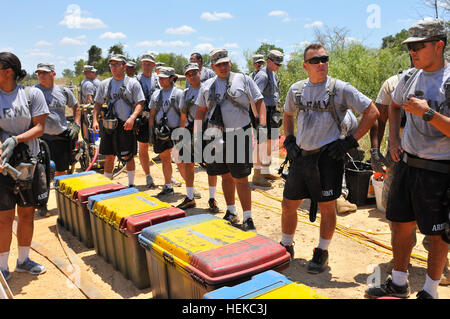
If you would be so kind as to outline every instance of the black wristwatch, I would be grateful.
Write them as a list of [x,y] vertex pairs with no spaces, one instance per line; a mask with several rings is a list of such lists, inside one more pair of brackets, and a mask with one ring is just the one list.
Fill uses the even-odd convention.
[[422,119],[427,122],[431,121],[433,119],[435,112],[432,108],[430,108],[422,115]]

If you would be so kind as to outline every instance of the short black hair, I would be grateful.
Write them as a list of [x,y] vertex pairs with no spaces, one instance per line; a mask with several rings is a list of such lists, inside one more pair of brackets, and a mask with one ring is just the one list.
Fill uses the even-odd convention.
[[193,53],[192,52],[191,57],[194,56],[195,56],[197,60],[200,60],[203,64],[203,58],[201,54],[199,53]]
[[306,47],[304,51],[304,62],[306,59],[306,53],[310,50],[318,50],[322,48],[323,48],[325,47],[321,44],[317,43],[315,44],[311,44]]

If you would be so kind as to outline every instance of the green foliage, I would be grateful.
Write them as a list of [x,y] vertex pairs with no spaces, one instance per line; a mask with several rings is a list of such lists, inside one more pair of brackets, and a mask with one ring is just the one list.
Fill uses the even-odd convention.
[[62,73],[62,75],[65,79],[66,78],[70,79],[75,77],[75,75],[74,71],[73,71],[69,69],[64,69]]
[[175,73],[178,74],[183,74],[184,66],[188,63],[188,59],[181,55],[177,55],[173,53],[162,53],[157,56],[156,60],[159,62],[163,62],[167,66],[169,66],[175,69]]
[[402,45],[402,42],[408,38],[408,30],[404,29],[398,33],[394,35],[390,35],[382,39],[382,49],[390,48],[395,50],[404,52],[408,52],[406,45]]

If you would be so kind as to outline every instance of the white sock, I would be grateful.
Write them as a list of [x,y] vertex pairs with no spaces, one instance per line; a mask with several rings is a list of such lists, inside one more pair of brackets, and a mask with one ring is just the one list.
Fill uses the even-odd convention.
[[129,186],[130,185],[134,185],[135,175],[135,171],[127,171],[128,179]]
[[231,214],[236,215],[236,206],[234,205],[227,205],[227,209]]
[[408,281],[408,278],[409,272],[404,272],[393,270],[392,271],[392,280],[395,285],[402,286],[406,285]]
[[247,210],[249,211],[244,211],[243,214],[243,220],[244,222],[248,219],[252,217],[252,215],[251,210]]
[[215,186],[209,186],[209,198],[215,198],[216,188]]
[[2,270],[6,270],[8,269],[8,265],[9,251],[8,252],[0,253],[0,269]]
[[318,248],[322,249],[323,250],[328,250],[328,248],[331,242],[331,240],[327,240],[320,237],[319,239],[319,243]]
[[194,187],[186,187],[187,196],[191,201],[194,197]]
[[104,176],[110,179],[112,179],[113,175],[113,173],[106,173],[105,171]]
[[256,166],[256,164],[253,168],[257,170],[261,170],[261,166]]
[[434,299],[438,299],[438,291],[437,293],[438,286],[440,282],[440,278],[439,280],[434,280],[429,277],[427,273],[426,275],[426,279],[423,290],[430,294]]
[[289,246],[293,244],[294,234],[288,234],[282,233],[281,244],[284,246]]
[[262,166],[261,170],[261,174],[269,174],[271,173],[270,168],[270,166]]
[[172,189],[173,187],[171,183],[169,184],[165,184],[166,187]]
[[19,246],[18,249],[18,261],[19,263],[23,263],[28,257],[29,255],[30,247],[28,246]]

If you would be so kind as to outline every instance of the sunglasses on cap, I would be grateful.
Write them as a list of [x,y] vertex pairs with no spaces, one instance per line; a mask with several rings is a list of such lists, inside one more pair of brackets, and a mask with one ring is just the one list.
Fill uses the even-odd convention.
[[313,57],[304,61],[310,64],[315,64],[324,63],[322,64],[329,62],[329,56],[316,56],[318,57]]
[[416,52],[424,48],[425,48],[425,43],[430,42],[436,42],[441,41],[436,39],[434,40],[425,41],[421,42],[417,42],[407,43],[408,52],[409,51],[411,51]]

